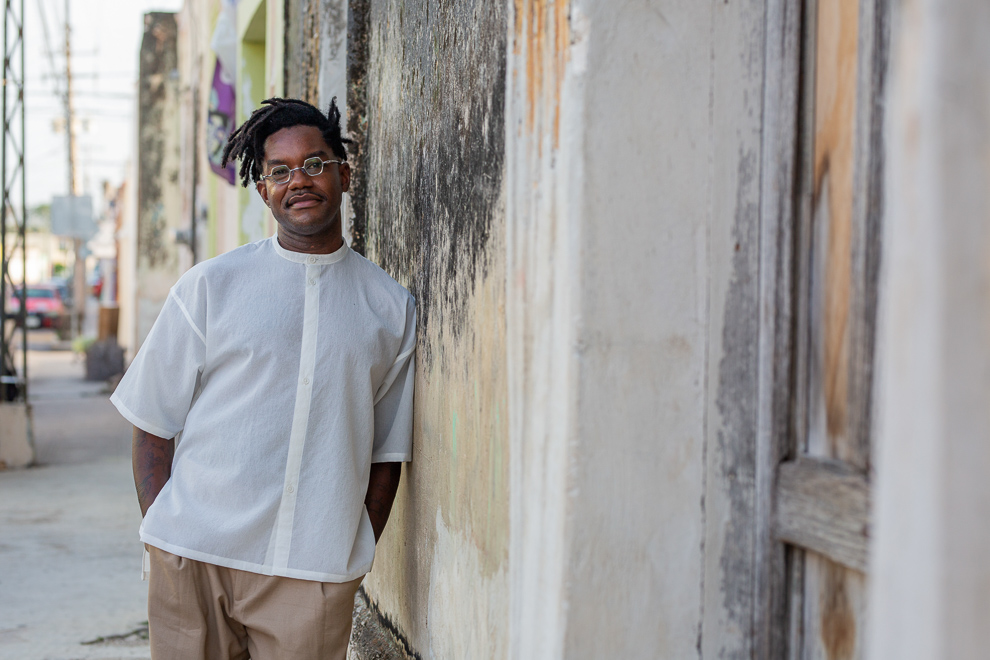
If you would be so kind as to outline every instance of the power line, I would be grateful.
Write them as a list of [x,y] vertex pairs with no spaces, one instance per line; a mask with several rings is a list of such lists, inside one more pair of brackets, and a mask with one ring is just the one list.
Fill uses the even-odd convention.
[[[132,78],[136,81],[139,73],[135,70],[130,71],[103,71],[81,72],[73,72],[73,77],[96,77],[119,78],[123,78],[127,77]],[[74,51],[72,56],[76,56],[79,54]]]
[[[59,13],[60,8],[58,0],[49,0],[54,6],[53,12],[55,16],[57,26],[63,26],[65,22],[63,18]],[[39,0],[39,6],[44,0]]]
[[[74,91],[74,96],[78,98],[80,97],[100,100],[104,99],[110,101],[134,100],[137,94],[129,92],[104,92],[97,90],[87,90],[85,91]],[[24,93],[34,96],[34,95],[43,96],[48,94],[41,90],[33,89],[29,89]]]
[[43,1],[36,2],[41,23],[45,48],[51,71],[51,76],[55,83],[55,94],[62,97],[62,92],[59,84],[62,80],[60,76],[56,75],[57,70],[50,38],[48,24]]

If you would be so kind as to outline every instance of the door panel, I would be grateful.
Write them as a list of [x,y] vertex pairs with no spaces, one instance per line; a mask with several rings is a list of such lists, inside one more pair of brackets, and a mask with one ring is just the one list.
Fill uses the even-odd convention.
[[867,583],[865,574],[841,566],[812,551],[805,551],[805,574],[804,619],[806,628],[804,638],[805,645],[803,657],[809,660],[847,660],[864,657]]
[[804,18],[801,124],[805,127],[798,149],[799,168],[796,261],[794,416],[791,459],[777,466],[774,491],[774,535],[787,545],[791,558],[787,631],[789,658],[808,660],[857,660],[864,657],[867,577],[870,536],[870,411],[872,386],[873,334],[877,284],[872,261],[879,252],[878,206],[861,202],[874,197],[880,182],[878,142],[872,139],[879,117],[873,97],[882,93],[873,69],[886,61],[875,49],[875,21],[880,0],[806,0]]

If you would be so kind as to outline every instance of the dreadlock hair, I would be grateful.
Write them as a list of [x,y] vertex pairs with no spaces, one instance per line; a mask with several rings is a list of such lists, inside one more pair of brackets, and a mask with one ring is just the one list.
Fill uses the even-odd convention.
[[226,167],[229,161],[240,160],[239,176],[244,187],[260,180],[263,169],[265,139],[281,129],[299,125],[314,126],[320,130],[324,140],[336,156],[347,161],[346,144],[354,142],[342,136],[340,128],[340,114],[335,97],[331,100],[326,116],[316,107],[304,101],[295,99],[273,98],[264,100],[259,108],[252,112],[251,116],[229,136],[222,155],[221,167]]

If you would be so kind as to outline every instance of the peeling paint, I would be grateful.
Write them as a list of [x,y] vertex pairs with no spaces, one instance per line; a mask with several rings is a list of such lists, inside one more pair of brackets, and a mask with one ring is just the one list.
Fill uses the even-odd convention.
[[[526,62],[525,81],[527,111],[526,131],[531,133],[539,131],[539,109],[551,108],[551,127],[554,149],[559,145],[561,94],[565,71],[570,55],[570,15],[571,3],[565,0],[515,0],[513,48],[515,54]],[[582,29],[587,29],[587,23],[582,23]]]

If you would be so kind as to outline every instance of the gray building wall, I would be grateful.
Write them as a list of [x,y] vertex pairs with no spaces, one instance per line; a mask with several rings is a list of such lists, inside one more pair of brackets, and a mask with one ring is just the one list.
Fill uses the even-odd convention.
[[144,33],[139,56],[136,215],[136,230],[131,236],[136,248],[135,273],[121,273],[121,278],[130,277],[135,284],[132,293],[134,300],[122,301],[123,305],[132,304],[134,309],[134,340],[124,342],[136,351],[150,330],[165,301],[170,287],[189,266],[188,257],[175,242],[175,230],[187,228],[188,223],[182,212],[183,193],[180,180],[180,157],[182,141],[180,135],[180,87],[177,46],[178,32],[175,13],[152,12],[145,15]]

